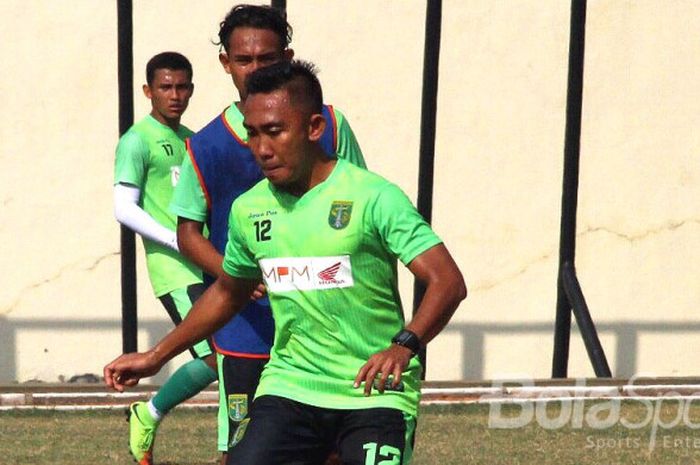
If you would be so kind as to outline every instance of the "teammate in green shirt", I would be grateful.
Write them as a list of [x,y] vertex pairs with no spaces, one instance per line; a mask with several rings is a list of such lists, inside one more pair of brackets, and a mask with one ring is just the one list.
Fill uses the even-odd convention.
[[[176,325],[184,319],[192,305],[204,290],[201,271],[179,253],[176,237],[176,217],[168,209],[186,152],[184,141],[193,132],[179,122],[193,92],[191,64],[186,57],[174,52],[164,52],[153,57],[146,66],[147,83],[143,87],[144,94],[152,103],[151,113],[135,124],[121,137],[116,150],[114,185],[114,205],[117,221],[142,235],[148,271],[153,290]],[[138,463],[144,465],[151,464],[153,443],[159,421],[173,407],[197,393],[216,379],[215,358],[207,340],[202,340],[192,346],[191,351],[194,359],[179,368],[148,403],[138,402],[131,405],[129,412],[130,434],[130,451]]]
[[[238,97],[222,114],[217,116],[212,123],[224,121],[226,134],[236,149],[225,153],[228,159],[240,160],[232,170],[249,172],[247,163],[252,164],[257,177],[260,173],[247,148],[248,136],[243,123],[242,105],[246,97],[244,82],[247,76],[261,67],[292,58],[294,53],[289,46],[293,29],[277,9],[260,5],[237,5],[231,9],[220,24],[218,36],[220,47],[219,60],[226,73],[230,75]],[[192,162],[199,144],[215,146],[214,140],[200,142],[207,137],[199,134],[190,141],[191,154],[183,162],[180,179],[170,206],[172,212],[178,215],[178,240],[183,254],[214,278],[222,273],[223,244],[216,248],[210,239],[203,235],[205,223],[213,217],[227,218],[230,203],[221,208],[212,197],[222,196],[221,190],[210,191],[203,173]],[[235,441],[235,432],[242,420],[240,412],[247,410],[247,401],[252,399],[260,374],[267,360],[257,352],[252,356],[241,341],[245,338],[224,327],[223,335],[218,334],[213,338],[218,354],[220,368],[219,383],[220,395],[218,447],[224,454]],[[365,162],[358,143],[346,118],[339,110],[333,108],[331,116],[335,122],[336,155],[364,168]],[[236,188],[229,186],[229,191],[248,190],[256,181],[249,181],[246,174],[235,179]],[[204,128],[201,133],[209,134]],[[223,343],[225,338],[230,344]]]
[[[230,214],[230,233],[223,266],[225,271],[197,302],[187,319],[147,353],[123,355],[104,368],[106,384],[120,391],[136,384],[141,377],[154,375],[162,365],[193,341],[211,333],[244,306],[260,278],[266,283],[275,319],[275,341],[252,407],[246,433],[240,443],[229,452],[227,465],[322,464],[329,450],[337,446],[343,463],[354,465],[410,462],[419,395],[419,368],[415,354],[442,330],[467,292],[462,275],[448,251],[398,187],[376,175],[325,155],[318,142],[326,123],[321,113],[322,91],[310,64],[293,62],[273,65],[254,72],[247,81],[248,95],[243,110],[250,146],[266,178],[235,201]],[[426,292],[412,321],[405,325],[397,287],[396,259],[400,259],[425,286]]]

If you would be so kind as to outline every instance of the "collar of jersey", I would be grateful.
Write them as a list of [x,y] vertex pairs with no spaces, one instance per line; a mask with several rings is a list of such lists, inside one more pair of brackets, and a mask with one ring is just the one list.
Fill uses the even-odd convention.
[[238,138],[247,144],[248,138],[247,132],[243,125],[244,117],[238,108],[235,101],[224,112],[224,117],[229,126],[235,133]]
[[179,135],[179,134],[184,126],[181,123],[178,128],[178,132],[173,131],[171,127],[162,123],[159,121],[149,113],[146,117],[147,120],[150,124],[155,126],[164,130],[167,130]]
[[311,201],[325,190],[327,186],[331,185],[335,177],[337,177],[339,172],[343,171],[346,161],[342,159],[338,158],[335,166],[332,171],[326,179],[305,193],[301,197],[297,197],[281,189],[276,188],[273,184],[268,182],[271,190],[283,206],[288,207],[294,206],[298,207],[302,206],[306,203]]

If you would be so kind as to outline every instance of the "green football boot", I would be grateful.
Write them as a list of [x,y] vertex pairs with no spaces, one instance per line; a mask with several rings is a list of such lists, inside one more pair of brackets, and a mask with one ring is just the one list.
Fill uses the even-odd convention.
[[130,405],[128,413],[129,431],[129,450],[136,462],[140,465],[153,465],[153,454],[152,454],[156,433],[159,423],[153,419],[150,413],[146,402],[135,402]]

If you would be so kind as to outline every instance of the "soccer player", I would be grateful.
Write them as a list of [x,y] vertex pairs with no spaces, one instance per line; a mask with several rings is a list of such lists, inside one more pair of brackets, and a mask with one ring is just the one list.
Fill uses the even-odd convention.
[[[194,301],[203,293],[202,274],[198,268],[179,253],[176,237],[176,216],[167,210],[179,177],[180,167],[186,152],[184,141],[193,132],[179,122],[193,93],[192,66],[186,57],[176,52],[163,52],[150,59],[146,67],[146,83],[143,87],[144,94],[151,102],[151,113],[132,126],[120,139],[116,151],[114,186],[114,206],[116,219],[142,236],[150,280],[154,292],[176,325],[185,318]],[[203,340],[194,344],[190,349],[194,359],[181,366],[148,402],[135,402],[130,406],[129,415],[130,434],[129,443],[130,452],[140,465],[152,465],[152,451],[157,428],[162,418],[175,406],[194,395],[217,379],[216,361],[208,341]]]
[[[244,83],[246,77],[258,68],[292,58],[294,52],[288,48],[292,28],[278,10],[266,6],[239,5],[232,8],[220,24],[219,37],[221,49],[219,59],[225,71],[230,74],[240,99],[214,118],[208,125],[188,140],[189,157],[184,160],[181,176],[170,209],[178,215],[178,240],[182,253],[205,271],[205,283],[209,284],[224,271],[221,267],[228,233],[228,216],[233,200],[264,177],[251,152],[241,110],[246,94]],[[219,380],[220,396],[218,448],[224,453],[242,436],[245,426],[238,430],[246,416],[262,370],[268,359],[274,333],[274,325],[267,298],[251,303],[235,318],[213,335],[220,366]],[[348,160],[362,168],[366,165],[354,135],[343,114],[331,107],[323,105],[322,113],[328,122],[320,142],[326,152]],[[208,239],[202,234],[205,224],[210,232]]]
[[[420,391],[420,364],[415,354],[442,330],[467,292],[462,275],[449,252],[398,187],[379,176],[340,160],[327,157],[319,142],[328,122],[322,113],[322,91],[311,65],[301,62],[283,62],[258,70],[247,79],[247,97],[243,109],[250,147],[266,178],[234,201],[230,215],[229,239],[223,265],[224,272],[196,303],[188,318],[147,353],[123,355],[104,368],[106,384],[118,390],[135,385],[141,377],[153,375],[163,364],[193,341],[208,335],[241,309],[260,279],[265,281],[275,320],[275,338],[269,363],[265,366],[251,411],[247,431],[240,443],[229,451],[228,465],[321,464],[329,449],[337,447],[344,464],[410,463]],[[426,292],[412,321],[405,326],[397,285],[396,259],[400,259],[425,286]]]

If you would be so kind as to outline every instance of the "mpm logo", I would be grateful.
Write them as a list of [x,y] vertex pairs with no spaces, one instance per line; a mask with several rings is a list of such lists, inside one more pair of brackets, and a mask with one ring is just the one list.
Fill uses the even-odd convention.
[[308,266],[304,266],[300,268],[292,266],[272,266],[269,271],[262,270],[265,280],[271,280],[276,283],[282,282],[283,280],[289,282],[294,282],[298,279],[303,279],[307,281],[311,281],[311,278]]

